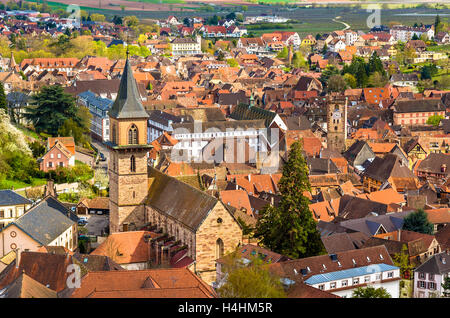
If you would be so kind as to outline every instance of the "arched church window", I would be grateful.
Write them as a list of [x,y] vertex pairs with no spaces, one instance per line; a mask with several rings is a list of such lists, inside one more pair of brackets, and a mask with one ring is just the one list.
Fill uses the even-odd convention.
[[223,257],[224,253],[224,244],[223,242],[219,237],[216,242],[216,259]]
[[130,171],[132,172],[136,172],[136,163],[134,155],[133,154],[130,158]]
[[128,138],[129,140],[128,144],[138,144],[138,130],[136,126],[136,125],[133,124],[129,130],[128,134]]

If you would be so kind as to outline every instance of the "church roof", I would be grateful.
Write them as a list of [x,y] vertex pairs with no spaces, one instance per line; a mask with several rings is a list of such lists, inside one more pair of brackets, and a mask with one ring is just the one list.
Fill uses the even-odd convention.
[[121,119],[126,118],[148,118],[149,116],[145,110],[142,104],[136,82],[128,59],[127,59],[121,79],[118,92],[117,97],[108,113],[110,117]]
[[218,201],[218,199],[185,183],[167,175],[149,166],[148,175],[150,184],[147,204],[158,211],[168,215],[174,218],[184,224],[189,228],[195,230],[201,225]]

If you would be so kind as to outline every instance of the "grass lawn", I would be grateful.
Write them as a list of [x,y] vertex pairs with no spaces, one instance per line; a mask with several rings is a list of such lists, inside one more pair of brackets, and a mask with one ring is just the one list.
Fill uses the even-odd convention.
[[34,139],[40,140],[41,138],[37,133],[23,126],[19,125],[15,125],[15,127],[25,134],[25,135]]
[[445,44],[447,45],[443,45],[431,46],[427,47],[427,51],[444,52],[450,52],[450,44]]
[[450,75],[444,74],[440,75],[437,76],[431,78],[434,82],[436,80],[442,84],[443,83],[447,84],[445,85],[446,86],[441,88],[444,90],[450,90]]
[[33,178],[33,180],[32,184],[30,184],[23,182],[15,180],[6,180],[2,182],[0,182],[0,188],[3,189],[11,189],[12,187],[15,189],[19,189],[32,186],[38,186],[45,185],[47,181],[46,179]]
[[138,2],[151,3],[156,4],[163,3],[161,4],[174,3],[184,3],[184,1],[182,0],[128,0],[127,1],[134,2]]

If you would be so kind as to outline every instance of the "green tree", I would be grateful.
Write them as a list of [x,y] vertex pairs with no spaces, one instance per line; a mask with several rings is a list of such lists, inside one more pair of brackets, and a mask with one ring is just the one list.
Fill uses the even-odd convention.
[[277,54],[277,58],[281,58],[283,59],[288,57],[288,49],[285,45],[282,50]]
[[370,75],[368,79],[367,84],[370,87],[381,87],[385,86],[388,81],[388,79],[378,72],[374,72],[374,73]]
[[405,230],[426,234],[432,234],[434,229],[433,224],[428,221],[428,217],[426,211],[425,213],[423,209],[418,209],[417,211],[410,214],[404,218],[403,230]]
[[294,53],[292,60],[292,66],[296,68],[306,68],[308,65],[308,63],[300,51],[298,51]]
[[137,27],[139,24],[139,19],[135,16],[127,16],[123,18],[123,25],[130,27]]
[[79,120],[75,120],[69,117],[58,130],[58,134],[61,136],[73,136],[76,144],[85,147],[90,148],[89,144],[90,138],[90,125],[92,117],[91,113],[89,112],[88,108],[82,106],[77,108],[76,118]]
[[380,287],[381,288],[376,288],[369,286],[364,288],[360,287],[353,291],[352,298],[391,298],[391,295],[384,288]]
[[392,257],[394,265],[400,268],[401,277],[405,279],[410,279],[412,271],[415,267],[410,263],[409,258],[408,248],[406,244],[402,244],[402,249],[400,253],[397,253]]
[[412,37],[412,40],[419,40],[419,38],[415,32]]
[[349,73],[345,73],[343,77],[348,87],[349,86],[351,88],[356,88],[357,86],[357,81],[355,77],[351,74]]
[[50,134],[54,136],[56,135],[59,129],[64,123],[69,118],[80,124],[80,119],[77,115],[77,109],[74,98],[69,94],[65,93],[62,87],[57,85],[51,86],[43,86],[39,92],[31,97],[31,106],[27,108],[27,112],[24,117],[30,120],[38,133],[43,132]]
[[375,51],[370,58],[368,64],[368,72],[371,73],[377,72],[384,76],[385,76],[386,72],[385,71],[381,60],[378,56],[378,55]]
[[447,277],[445,277],[444,281],[441,285],[443,290],[443,296],[446,297],[450,297],[450,276],[447,275]]
[[432,77],[438,73],[438,70],[436,65],[434,64],[427,64],[429,65],[424,65],[421,69],[420,73],[421,75],[421,79],[423,80],[428,79],[432,79]]
[[441,20],[439,16],[440,15],[436,15],[435,21],[434,24],[435,30],[435,34],[437,34],[440,30],[441,32]]
[[343,92],[346,88],[347,84],[344,78],[340,75],[336,74],[336,75],[331,76],[328,81],[328,91],[331,92]]
[[286,255],[293,258],[300,258],[318,255],[325,252],[319,233],[316,227],[316,223],[309,208],[309,199],[303,193],[311,190],[308,174],[308,169],[305,158],[302,154],[302,144],[298,141],[292,144],[287,161],[283,168],[283,173],[278,185],[282,198],[278,207],[275,207],[270,205],[263,209],[256,225],[255,237],[260,239],[261,243],[268,248],[278,253]]
[[279,278],[270,272],[267,264],[263,264],[261,260],[257,258],[252,259],[250,264],[246,265],[241,263],[236,252],[226,256],[225,272],[226,274],[226,281],[218,290],[219,297],[224,298],[285,298],[286,296]]
[[322,72],[320,79],[323,85],[327,85],[329,78],[334,75],[338,75],[339,73],[339,71],[335,65],[330,64],[326,66],[326,67]]
[[0,109],[4,109],[6,113],[7,111],[7,102],[5,93],[3,83],[0,82]]
[[433,115],[429,117],[428,118],[426,124],[436,126],[434,127],[438,127],[442,119],[446,119],[443,116],[439,115]]
[[227,59],[227,64],[231,67],[238,67],[239,65],[237,61],[233,58],[229,58],[231,59]]

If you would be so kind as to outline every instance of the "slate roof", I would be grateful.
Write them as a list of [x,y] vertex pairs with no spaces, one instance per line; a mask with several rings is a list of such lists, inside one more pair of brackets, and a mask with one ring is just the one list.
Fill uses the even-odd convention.
[[188,227],[193,230],[197,230],[217,203],[218,199],[207,194],[185,183],[167,175],[149,166],[148,175],[150,184],[147,204],[158,211],[168,215],[174,218]]
[[340,198],[338,216],[348,219],[357,219],[365,217],[373,212],[379,215],[386,214],[387,210],[387,205],[369,200],[348,195],[345,195]]
[[398,100],[394,105],[395,112],[400,113],[423,112],[428,112],[445,111],[445,107],[439,99],[426,99],[422,100]]
[[406,211],[404,212],[400,212],[381,215],[375,216],[369,216],[364,218],[360,218],[349,220],[345,220],[339,223],[340,226],[350,230],[364,233],[370,236],[374,236],[380,225],[389,233],[401,229],[403,225],[403,219],[413,211]]
[[441,153],[430,153],[425,159],[421,161],[416,169],[418,170],[416,171],[421,171],[431,173],[445,174],[449,174],[450,173],[450,169],[447,169],[445,173],[441,171],[442,164],[446,164],[447,167],[450,167],[450,155],[445,154]]
[[274,112],[263,109],[255,106],[251,106],[240,104],[235,107],[235,109],[230,115],[231,118],[237,120],[247,120],[264,119],[267,128],[273,120],[277,114]]
[[443,253],[436,254],[434,255],[422,264],[415,269],[415,272],[418,272],[431,273],[436,275],[448,273],[450,272],[450,254],[447,252],[441,252]]
[[409,168],[405,166],[401,166],[400,159],[397,155],[388,153],[382,158],[376,157],[370,165],[365,169],[364,174],[365,177],[369,177],[378,181],[384,182],[390,177],[414,178],[413,174]]
[[16,205],[31,204],[32,202],[22,196],[11,190],[0,190],[0,206],[9,206]]
[[148,118],[148,115],[143,106],[141,100],[135,79],[128,59],[127,58],[121,79],[117,96],[108,114],[112,117],[120,119],[127,118]]
[[367,143],[363,140],[359,140],[355,142],[343,153],[343,156],[347,159],[349,163],[353,164],[354,161],[362,149]]
[[77,95],[80,97],[86,100],[89,104],[94,106],[99,109],[105,111],[109,109],[113,103],[113,101],[109,99],[98,96],[94,93],[88,90]]
[[48,197],[32,208],[26,213],[13,222],[9,223],[7,226],[15,225],[39,243],[43,245],[47,245],[53,241],[70,227],[78,220],[77,216],[71,213],[60,203],[52,197]]
[[355,268],[355,262],[357,267],[369,266],[375,264],[380,264],[393,265],[392,259],[384,246],[378,246],[362,249],[354,249],[336,253],[334,258],[331,258],[331,255],[323,255],[298,259],[277,263],[270,265],[269,270],[281,277],[290,279],[296,282],[303,282],[316,275],[330,273]]
[[176,116],[160,110],[151,110],[153,111],[148,111],[149,117],[149,121],[157,122],[158,123],[165,126],[169,126],[169,121],[172,121],[172,123],[176,123],[181,121],[181,118],[180,118]]

